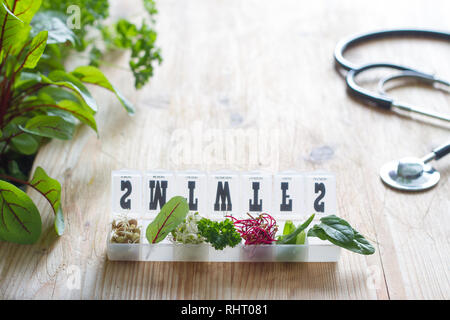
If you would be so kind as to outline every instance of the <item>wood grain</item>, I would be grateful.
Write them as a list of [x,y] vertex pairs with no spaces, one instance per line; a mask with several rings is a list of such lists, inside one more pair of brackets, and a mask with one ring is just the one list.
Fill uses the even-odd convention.
[[[158,29],[164,60],[149,85],[140,91],[134,91],[132,77],[121,68],[108,67],[104,69],[108,76],[137,106],[137,116],[128,117],[113,96],[101,90],[93,89],[101,109],[97,117],[100,139],[86,127],[79,128],[72,142],[53,141],[41,149],[35,163],[62,182],[67,234],[56,240],[51,231],[51,210],[39,196],[31,193],[43,213],[44,233],[39,243],[30,247],[0,243],[0,298],[7,299],[449,299],[450,169],[448,158],[434,164],[443,176],[439,186],[427,192],[408,194],[387,189],[378,179],[378,169],[387,161],[409,155],[421,156],[449,138],[449,126],[436,122],[377,111],[347,96],[342,76],[335,70],[332,55],[336,43],[343,37],[353,33],[383,28],[410,26],[450,29],[450,1],[318,1],[165,0],[159,2]],[[126,167],[143,170],[156,168],[179,169],[219,169],[224,167],[240,170],[263,168],[276,171],[291,168],[306,171],[324,168],[337,174],[338,214],[347,219],[376,244],[377,254],[367,257],[344,252],[338,264],[252,263],[169,263],[109,262],[105,255],[110,206],[110,171]],[[443,78],[450,79],[450,47],[448,43],[417,39],[372,41],[368,46],[352,49],[347,56],[357,63],[383,60],[397,62],[436,72]],[[271,130],[278,136],[276,142],[259,148],[257,157],[248,147],[233,160],[226,161],[226,155],[209,147],[225,132],[246,132]],[[397,88],[391,92],[398,97],[446,113],[450,111],[450,95],[421,86]],[[202,128],[203,143],[194,155],[181,159],[167,153],[167,145],[180,142],[180,135],[195,136],[198,132],[193,123]],[[140,1],[114,1],[113,16],[127,15],[139,21]],[[318,162],[311,158],[310,152],[324,146],[333,151],[331,158]],[[380,74],[370,74],[360,80],[368,86],[375,84]],[[126,56],[117,55],[110,61],[126,67]]]

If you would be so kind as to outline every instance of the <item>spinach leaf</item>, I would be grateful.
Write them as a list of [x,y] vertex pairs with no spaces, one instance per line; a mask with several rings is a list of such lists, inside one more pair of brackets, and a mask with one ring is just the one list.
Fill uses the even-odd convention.
[[354,235],[353,229],[348,222],[334,215],[330,215],[320,219],[321,222],[320,226],[323,231],[330,237],[340,242],[345,243],[349,243],[353,241]]
[[364,236],[350,226],[350,224],[345,220],[334,215],[330,215],[320,219],[321,223],[313,226],[308,232],[307,237],[316,237],[322,240],[327,240],[336,245],[356,253],[367,255],[373,254],[376,250],[374,248]]

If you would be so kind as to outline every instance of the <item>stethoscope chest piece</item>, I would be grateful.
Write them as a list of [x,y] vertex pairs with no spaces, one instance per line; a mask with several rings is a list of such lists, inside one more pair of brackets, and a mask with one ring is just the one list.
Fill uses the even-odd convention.
[[405,158],[398,161],[393,161],[386,164],[380,169],[380,177],[384,183],[393,188],[406,191],[422,191],[433,187],[440,181],[440,174],[431,166],[425,163],[421,160],[417,158]]

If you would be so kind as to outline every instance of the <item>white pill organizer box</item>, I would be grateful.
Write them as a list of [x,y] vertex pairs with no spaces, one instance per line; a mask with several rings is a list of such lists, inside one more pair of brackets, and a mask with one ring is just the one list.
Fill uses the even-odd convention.
[[305,262],[333,262],[339,260],[340,248],[316,238],[307,239],[305,245],[257,245],[247,246],[240,244],[233,248],[228,247],[223,250],[216,250],[208,244],[175,244],[166,239],[158,244],[149,244],[145,236],[145,231],[148,224],[154,219],[166,202],[174,196],[182,196],[186,198],[190,211],[198,212],[201,216],[214,220],[223,220],[227,216],[233,216],[237,218],[248,218],[247,212],[254,217],[261,213],[267,213],[276,218],[280,235],[286,220],[291,220],[297,225],[304,222],[314,212],[317,220],[322,216],[336,213],[336,180],[333,174],[325,172],[302,172],[288,171],[274,174],[263,172],[244,172],[222,171],[208,173],[196,171],[188,171],[172,172],[159,170],[142,172],[134,170],[112,171],[111,196],[112,220],[125,216],[137,220],[142,229],[140,244],[124,244],[112,243],[108,236],[108,259],[113,260],[158,261],[186,261],[231,262],[265,261],[270,262],[284,261]]

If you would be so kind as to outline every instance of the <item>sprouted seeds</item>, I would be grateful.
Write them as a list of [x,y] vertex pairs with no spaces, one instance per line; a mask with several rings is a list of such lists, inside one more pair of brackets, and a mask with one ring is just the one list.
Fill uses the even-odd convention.
[[112,224],[111,242],[116,243],[122,243],[135,244],[140,243],[141,228],[138,224],[137,219],[128,219],[125,215],[113,221]]

